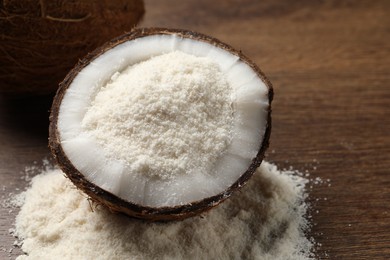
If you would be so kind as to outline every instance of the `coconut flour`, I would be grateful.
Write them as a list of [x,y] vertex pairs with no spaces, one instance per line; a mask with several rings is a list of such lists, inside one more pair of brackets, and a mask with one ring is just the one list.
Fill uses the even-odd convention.
[[264,162],[244,188],[219,206],[202,215],[177,222],[159,223],[150,223],[114,214],[102,207],[94,207],[82,193],[57,169],[46,171],[32,179],[31,186],[24,194],[25,200],[16,221],[16,235],[23,241],[22,249],[26,254],[17,259],[222,259],[257,259],[288,260],[311,259],[313,243],[304,236],[309,226],[305,217],[307,210],[305,186],[308,180],[296,174],[292,170],[279,171],[275,165]]
[[160,55],[129,67],[120,73],[118,72],[112,76],[111,81],[97,93],[82,122],[83,129],[104,148],[109,156],[126,162],[132,171],[164,179],[186,173],[195,168],[198,172],[205,173],[212,172],[213,165],[226,149],[231,140],[233,116],[231,95],[232,91],[218,65],[209,58],[192,56],[179,51]]

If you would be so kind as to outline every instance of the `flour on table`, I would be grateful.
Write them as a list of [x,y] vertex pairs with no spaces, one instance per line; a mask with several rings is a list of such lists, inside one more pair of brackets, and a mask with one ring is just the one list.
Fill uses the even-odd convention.
[[22,250],[27,254],[18,257],[18,259],[162,259],[247,259],[300,260],[313,258],[313,244],[305,235],[310,223],[305,218],[307,211],[305,184],[309,181],[289,170],[281,171],[273,164],[264,162],[244,188],[219,206],[202,215],[177,222],[159,223],[150,223],[111,213],[102,206],[92,210],[89,200],[64,176],[60,169],[48,170],[32,179],[31,187],[24,194],[25,201],[16,219],[15,234],[23,241]]

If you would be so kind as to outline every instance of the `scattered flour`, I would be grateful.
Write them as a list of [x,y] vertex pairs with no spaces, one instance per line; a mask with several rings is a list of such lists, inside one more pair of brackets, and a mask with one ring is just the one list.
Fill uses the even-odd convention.
[[129,67],[120,73],[116,72],[108,84],[99,91],[84,117],[82,123],[84,131],[94,138],[113,158],[126,162],[132,171],[164,179],[190,172],[189,169],[195,169],[199,172],[210,173],[213,165],[226,149],[231,140],[233,120],[232,99],[232,90],[216,63],[209,58],[192,56],[179,51],[169,53],[157,56]]
[[308,207],[305,201],[307,195],[305,189],[308,180],[290,170],[281,171],[274,165],[264,162],[245,187],[225,202],[200,217],[194,217],[179,222],[157,223],[149,223],[114,214],[101,207],[92,210],[88,201],[58,169],[49,170],[33,178],[31,187],[25,192],[25,201],[16,220],[15,234],[23,241],[22,250],[27,253],[17,259],[164,259],[243,259],[296,260],[313,259],[313,242],[306,238],[305,233],[310,226],[305,217]]

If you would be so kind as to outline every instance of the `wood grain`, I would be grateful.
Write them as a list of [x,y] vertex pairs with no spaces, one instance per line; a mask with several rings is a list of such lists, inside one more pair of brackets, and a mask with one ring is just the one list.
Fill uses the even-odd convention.
[[[190,0],[186,1],[174,0],[163,1],[151,0],[146,2],[146,14],[142,25],[189,29],[211,35],[241,50],[258,64],[273,83],[275,91],[273,111],[273,130],[267,158],[282,167],[293,167],[298,170],[310,172],[312,178],[330,179],[330,184],[314,185],[310,191],[311,211],[314,226],[310,234],[319,244],[316,257],[323,259],[390,259],[390,75],[390,1],[284,1]],[[24,167],[48,155],[47,142],[47,120],[50,98],[38,100],[7,100],[3,97],[0,101],[0,191],[2,197],[26,185],[20,178]],[[8,249],[14,240],[7,234],[16,212],[9,213],[8,209],[0,208],[0,259],[5,258],[9,253],[1,251],[1,246]]]

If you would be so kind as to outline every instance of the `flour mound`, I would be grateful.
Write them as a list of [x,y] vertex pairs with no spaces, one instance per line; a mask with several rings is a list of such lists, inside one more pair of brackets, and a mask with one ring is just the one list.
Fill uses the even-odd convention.
[[312,259],[313,244],[304,236],[309,224],[305,218],[307,207],[304,201],[307,195],[305,191],[306,179],[289,171],[279,171],[275,165],[264,162],[241,192],[234,195],[224,203],[200,217],[193,217],[180,222],[164,223],[149,223],[113,214],[103,208],[92,209],[86,197],[76,189],[60,170],[50,170],[33,178],[31,187],[25,192],[25,202],[16,220],[16,233],[23,242],[22,249],[27,255],[19,256],[18,259],[157,259],[242,259],[297,260]]
[[131,171],[163,179],[190,173],[192,168],[196,172],[207,174],[211,172],[216,161],[223,154],[231,140],[233,121],[233,115],[231,95],[232,91],[218,65],[209,58],[203,57],[197,57],[178,51],[160,55],[131,66],[119,73],[114,74],[109,83],[98,92],[82,121],[83,129],[105,149],[110,157],[123,161],[130,167]]

